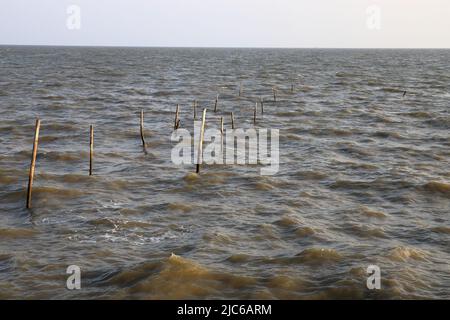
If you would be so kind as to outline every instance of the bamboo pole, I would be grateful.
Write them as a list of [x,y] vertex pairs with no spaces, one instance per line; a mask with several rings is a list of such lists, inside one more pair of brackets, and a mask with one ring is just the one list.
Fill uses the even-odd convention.
[[179,104],[177,104],[175,116],[174,125],[174,129],[175,131],[178,127],[179,121],[178,122],[179,118]]
[[231,119],[232,129],[235,129],[234,124],[234,115],[232,111],[231,113],[230,116],[231,114]]
[[224,120],[222,116],[220,119],[220,124],[221,140],[221,149],[223,153],[224,137]]
[[203,160],[203,154],[202,156],[203,150],[203,145],[204,135],[206,116],[206,109],[207,111],[206,107],[203,111],[202,117],[202,121],[200,134],[200,138],[198,150],[198,156],[196,169],[196,173],[199,174],[200,172],[200,165]]
[[29,173],[29,179],[27,193],[27,197],[26,208],[29,209],[31,208],[32,193],[32,189],[34,177],[36,160],[38,145],[40,126],[40,120],[38,119],[37,118],[35,128],[35,132],[33,146],[32,156]]
[[146,145],[144,135],[144,111],[142,108],[140,115],[140,133],[143,146],[144,150],[146,149]]
[[217,110],[218,103],[219,95],[217,95],[215,101],[214,112],[218,111]]
[[90,157],[89,172],[89,176],[92,176],[93,172],[93,162],[94,144],[94,129],[93,125],[90,125]]
[[198,101],[194,100],[193,105],[193,117],[195,121],[196,119],[196,112],[197,102]]

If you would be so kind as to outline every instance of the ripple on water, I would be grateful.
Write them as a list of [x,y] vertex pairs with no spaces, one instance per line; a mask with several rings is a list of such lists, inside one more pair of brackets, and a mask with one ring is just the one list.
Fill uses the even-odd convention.
[[3,175],[0,171],[0,184],[14,184],[18,182],[18,180],[17,176],[11,176]]
[[207,242],[210,243],[223,246],[223,245],[227,245],[232,244],[235,242],[230,235],[228,235],[222,232],[213,231],[209,231],[204,234],[202,238]]
[[300,178],[304,180],[321,180],[325,179],[328,175],[324,172],[322,171],[318,171],[307,170],[303,171],[298,171],[293,174],[296,177]]
[[31,238],[39,233],[35,230],[31,229],[15,228],[10,228],[6,229],[0,229],[0,239],[12,239]]
[[300,227],[295,230],[295,233],[298,237],[303,238],[312,236],[316,234],[316,232],[313,228],[304,226],[306,227]]
[[122,272],[108,281],[122,287],[130,287],[127,291],[132,298],[155,299],[199,299],[209,297],[221,296],[228,290],[243,290],[246,288],[255,286],[256,281],[254,278],[236,275],[212,270],[191,260],[172,254],[169,258],[164,261],[154,264],[149,264]]
[[409,261],[413,260],[422,261],[426,261],[428,256],[428,253],[423,250],[416,248],[412,247],[400,246],[394,248],[390,250],[388,254],[388,258],[394,261],[406,262]]
[[275,221],[274,224],[281,227],[287,228],[291,228],[297,226],[298,226],[301,224],[301,220],[294,216],[290,215],[286,215]]
[[360,208],[360,212],[364,215],[368,217],[373,218],[383,219],[387,217],[386,214],[381,211],[376,210],[369,208],[365,206],[361,206]]
[[329,248],[324,248],[312,247],[306,249],[294,256],[284,257],[265,258],[264,262],[272,264],[288,265],[295,264],[302,264],[314,266],[321,265],[330,264],[334,264],[342,261],[343,257],[339,252],[333,249]]
[[266,282],[267,289],[270,295],[264,298],[268,299],[298,299],[302,297],[312,286],[311,282],[306,280],[300,276],[286,275],[276,275],[272,277],[267,279]]
[[71,199],[84,196],[84,195],[88,194],[87,190],[77,189],[73,189],[61,188],[46,186],[37,186],[33,188],[33,196],[38,199],[45,200],[49,200],[54,198],[63,199]]
[[168,209],[172,211],[180,211],[184,213],[189,212],[190,212],[193,210],[193,206],[186,203],[177,202],[175,203],[171,203],[168,205]]
[[237,263],[236,264],[249,262],[253,260],[254,260],[254,258],[253,256],[241,253],[236,253],[238,254],[233,254],[226,259],[226,261],[233,263]]
[[88,157],[88,153],[80,151],[81,152],[63,152],[51,151],[49,152],[41,152],[40,155],[43,159],[51,161],[55,161],[72,162],[79,161]]
[[91,224],[95,226],[99,226],[109,228],[115,229],[122,228],[126,229],[141,228],[146,228],[152,226],[152,224],[148,222],[142,221],[124,219],[114,218],[101,218],[97,219],[89,220],[89,224]]
[[450,234],[450,227],[442,226],[438,227],[431,228],[431,231],[437,233]]
[[436,194],[439,194],[448,198],[450,198],[450,184],[443,182],[436,181],[432,181],[423,185],[422,187],[425,191]]
[[350,234],[353,235],[363,238],[385,238],[387,237],[383,229],[381,228],[372,228],[366,225],[351,223],[346,222],[344,227],[343,229]]
[[295,260],[301,263],[310,264],[318,264],[335,263],[340,261],[344,258],[339,252],[333,249],[327,248],[308,248],[296,255],[296,259]]
[[421,111],[417,111],[413,112],[409,112],[405,113],[402,114],[410,117],[423,119],[424,118],[431,118],[432,116],[429,112]]

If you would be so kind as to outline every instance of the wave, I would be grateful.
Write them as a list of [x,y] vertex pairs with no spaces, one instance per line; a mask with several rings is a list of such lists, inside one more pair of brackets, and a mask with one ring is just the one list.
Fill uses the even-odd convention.
[[30,229],[23,229],[11,228],[7,229],[3,228],[1,229],[0,230],[0,239],[9,239],[26,238],[30,238],[38,234],[38,232],[34,230]]
[[403,113],[402,115],[410,116],[410,117],[423,119],[426,118],[430,118],[433,116],[429,113],[424,111],[414,111],[416,112],[411,112]]
[[59,161],[72,162],[79,161],[88,157],[87,152],[79,151],[81,152],[63,152],[52,151],[48,152],[43,152],[39,155],[44,159],[47,159],[53,161]]
[[357,236],[363,238],[387,238],[387,237],[382,228],[371,228],[367,226],[359,224],[346,224],[344,228],[349,234]]
[[450,198],[450,184],[448,183],[436,181],[430,181],[422,186],[422,188],[426,191],[437,194],[440,194]]
[[288,227],[299,226],[301,223],[301,221],[297,218],[293,216],[285,216],[280,219],[274,222],[275,225],[283,227]]
[[112,218],[100,218],[98,219],[91,220],[87,223],[94,225],[95,226],[101,226],[113,229],[120,229],[118,228],[125,229],[146,228],[152,226],[152,224],[144,221],[136,221],[124,219]]
[[190,212],[194,209],[193,208],[191,205],[183,203],[171,203],[168,205],[168,209],[172,211],[182,211],[183,213]]
[[431,230],[432,232],[446,234],[450,234],[450,227],[442,226],[438,227],[431,228]]
[[381,90],[382,91],[390,93],[402,93],[406,90],[403,89],[390,87],[382,87]]
[[368,217],[373,218],[383,219],[387,217],[386,214],[381,211],[376,210],[368,208],[368,207],[363,206],[359,208],[362,214]]
[[18,177],[14,176],[9,176],[3,175],[0,171],[0,184],[14,184],[18,182]]
[[33,195],[40,196],[38,197],[53,198],[51,197],[68,198],[81,197],[87,193],[87,191],[79,189],[68,189],[53,187],[39,186],[35,186],[33,189]]
[[242,263],[249,262],[255,259],[256,258],[249,255],[240,253],[241,254],[234,254],[230,256],[225,260],[232,263]]
[[66,97],[59,95],[48,95],[44,96],[40,96],[39,99],[45,100],[49,100],[56,101],[65,100],[66,98]]
[[303,263],[310,264],[317,264],[332,263],[340,261],[343,259],[343,256],[334,249],[322,248],[309,248],[296,255],[296,261]]
[[249,277],[236,275],[212,270],[201,265],[195,261],[172,254],[169,258],[161,262],[151,263],[146,263],[133,269],[128,269],[112,276],[106,283],[127,289],[128,296],[134,299],[202,299],[220,296],[229,289],[237,290],[252,287],[256,284],[256,279]]
[[309,227],[300,227],[296,229],[295,228],[295,233],[297,237],[301,238],[308,237],[312,236],[316,234],[316,232],[313,228]]
[[325,173],[321,171],[310,171],[306,170],[308,171],[298,171],[293,174],[293,176],[297,177],[304,180],[322,180],[328,177],[329,176]]
[[397,132],[385,131],[378,130],[370,134],[372,136],[382,138],[390,138],[403,139],[403,136],[399,133]]
[[407,261],[411,260],[426,261],[427,259],[428,254],[424,251],[416,248],[410,247],[400,246],[390,250],[388,254],[388,258],[395,261],[407,262]]

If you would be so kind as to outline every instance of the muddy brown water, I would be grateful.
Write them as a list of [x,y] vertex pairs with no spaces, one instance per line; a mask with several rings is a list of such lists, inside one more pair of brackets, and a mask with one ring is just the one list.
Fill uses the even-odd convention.
[[[449,50],[325,50],[102,48],[0,47],[0,298],[104,299],[213,298],[327,299],[332,298],[450,298],[450,179]],[[207,125],[220,127],[218,117],[225,116],[225,128],[230,128],[229,113],[233,110],[238,128],[252,128],[255,99],[265,98],[264,115],[258,118],[257,127],[280,129],[280,170],[275,176],[260,176],[258,166],[230,165],[203,166],[201,176],[194,175],[195,166],[175,166],[171,161],[171,134],[176,104],[180,104],[181,127],[192,126],[192,101],[197,99],[200,107],[208,107]],[[32,210],[25,210],[26,185],[36,116],[42,120]],[[82,290],[66,290],[66,267],[77,264],[82,269]],[[381,268],[382,290],[368,290],[366,268],[373,263]],[[89,177],[89,124],[95,127],[94,176]],[[139,131],[139,110],[144,109],[148,154],[143,154]],[[217,92],[220,96],[217,114],[211,113]],[[273,85],[278,88],[277,104],[271,103]],[[244,96],[237,97],[241,82]]]

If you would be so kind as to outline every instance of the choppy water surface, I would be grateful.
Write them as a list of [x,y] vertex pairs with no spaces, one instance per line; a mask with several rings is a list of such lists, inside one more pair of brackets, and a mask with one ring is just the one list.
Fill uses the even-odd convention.
[[[120,298],[143,299],[166,298],[275,298],[279,299],[340,298],[450,298],[450,178],[449,51],[173,49],[0,47],[0,298]],[[237,128],[251,128],[254,103],[260,96],[266,99],[264,116],[259,115],[257,127],[280,128],[280,170],[276,176],[261,177],[258,166],[205,166],[200,177],[193,174],[194,166],[177,167],[171,163],[171,134],[176,103],[181,105],[181,127],[192,127],[192,100],[210,108],[206,125],[219,127],[218,117],[225,115],[225,128],[230,128],[229,112],[234,110]],[[25,210],[25,195],[36,116],[42,120],[32,210]],[[75,264],[82,268],[82,290],[69,292],[65,287],[66,267]],[[366,287],[366,267],[372,263],[381,267],[382,290],[370,292]],[[95,150],[94,177],[88,177],[89,124],[95,125]],[[144,155],[139,135],[139,111],[144,108],[148,153]],[[216,93],[221,95],[217,115],[211,112]],[[278,102],[272,103],[271,87],[278,87]],[[239,82],[243,87],[243,97],[237,98]]]

